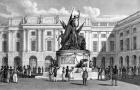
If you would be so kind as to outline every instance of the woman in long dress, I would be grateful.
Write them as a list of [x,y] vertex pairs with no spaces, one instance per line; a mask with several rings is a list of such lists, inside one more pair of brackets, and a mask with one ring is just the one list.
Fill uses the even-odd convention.
[[18,82],[17,71],[15,68],[13,75],[13,82],[17,83]]

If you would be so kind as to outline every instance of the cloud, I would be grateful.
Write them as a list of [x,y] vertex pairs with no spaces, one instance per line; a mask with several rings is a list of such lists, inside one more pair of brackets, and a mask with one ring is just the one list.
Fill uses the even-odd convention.
[[89,17],[94,18],[100,15],[100,9],[98,8],[94,8],[90,6],[84,6],[83,8],[85,12],[85,15],[86,13]]

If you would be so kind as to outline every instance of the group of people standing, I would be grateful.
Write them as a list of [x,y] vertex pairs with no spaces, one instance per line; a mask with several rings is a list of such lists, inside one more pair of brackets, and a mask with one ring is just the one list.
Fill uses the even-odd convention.
[[[71,67],[71,69],[69,69],[69,66],[65,66],[67,67],[62,67],[62,73],[61,71],[62,74],[61,75],[62,79],[60,80],[65,81],[71,81],[69,80],[74,79],[74,67]],[[57,82],[57,80],[58,76],[57,78],[58,73],[59,72],[57,72],[60,67],[52,67],[54,68],[50,68],[49,73],[49,80],[52,81]],[[83,73],[81,77],[83,78],[83,85],[87,85],[87,81],[88,75],[87,69],[86,68],[81,70],[83,70]]]
[[104,75],[104,79],[109,80],[111,79],[112,84],[111,82],[112,86],[114,85],[117,86],[118,73],[118,69],[117,66],[109,66],[106,68],[98,68],[98,80],[102,80],[103,79],[102,75],[103,77]]
[[[65,67],[62,68],[62,81],[70,81],[71,78],[73,78],[73,68],[74,70],[73,66],[70,70],[68,65],[65,69]],[[58,72],[57,72],[60,67],[54,67],[50,69],[49,72],[49,77],[50,81],[55,81],[56,83],[57,79]]]
[[17,68],[13,68],[8,66],[2,66],[0,72],[0,78],[1,82],[4,82],[8,83],[12,82],[17,83],[18,82],[18,78],[17,73],[19,72]]
[[[24,67],[20,66],[15,67],[13,66],[14,67],[10,66],[1,66],[0,73],[0,80],[1,82],[5,82],[8,83],[13,82],[17,83],[18,81],[18,77],[26,78],[30,78],[33,74],[37,75],[35,74],[39,74],[43,73],[43,68],[39,67],[38,66],[38,71],[36,67],[36,70],[35,68],[31,68],[30,65],[26,65],[28,66],[22,66]],[[38,72],[39,73],[36,72],[37,70]]]

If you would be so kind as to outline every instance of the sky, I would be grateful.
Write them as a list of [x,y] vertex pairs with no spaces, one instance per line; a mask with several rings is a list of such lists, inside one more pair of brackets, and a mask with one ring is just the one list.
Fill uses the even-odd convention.
[[[140,10],[140,0],[0,0],[0,22],[4,18],[19,16],[32,15],[68,15],[70,14],[73,7],[75,8],[75,10],[80,10],[81,14],[81,16],[85,17],[89,17],[94,18],[102,16],[119,17],[125,17],[134,13]],[[77,13],[76,11],[74,12]]]

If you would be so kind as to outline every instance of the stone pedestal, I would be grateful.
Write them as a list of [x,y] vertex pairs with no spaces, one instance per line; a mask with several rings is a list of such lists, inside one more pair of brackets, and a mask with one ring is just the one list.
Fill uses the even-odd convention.
[[80,64],[80,60],[85,59],[89,60],[86,62],[88,68],[89,66],[90,52],[87,50],[60,50],[56,52],[56,56],[59,67],[64,67],[68,66],[71,67],[75,67],[79,62]]

